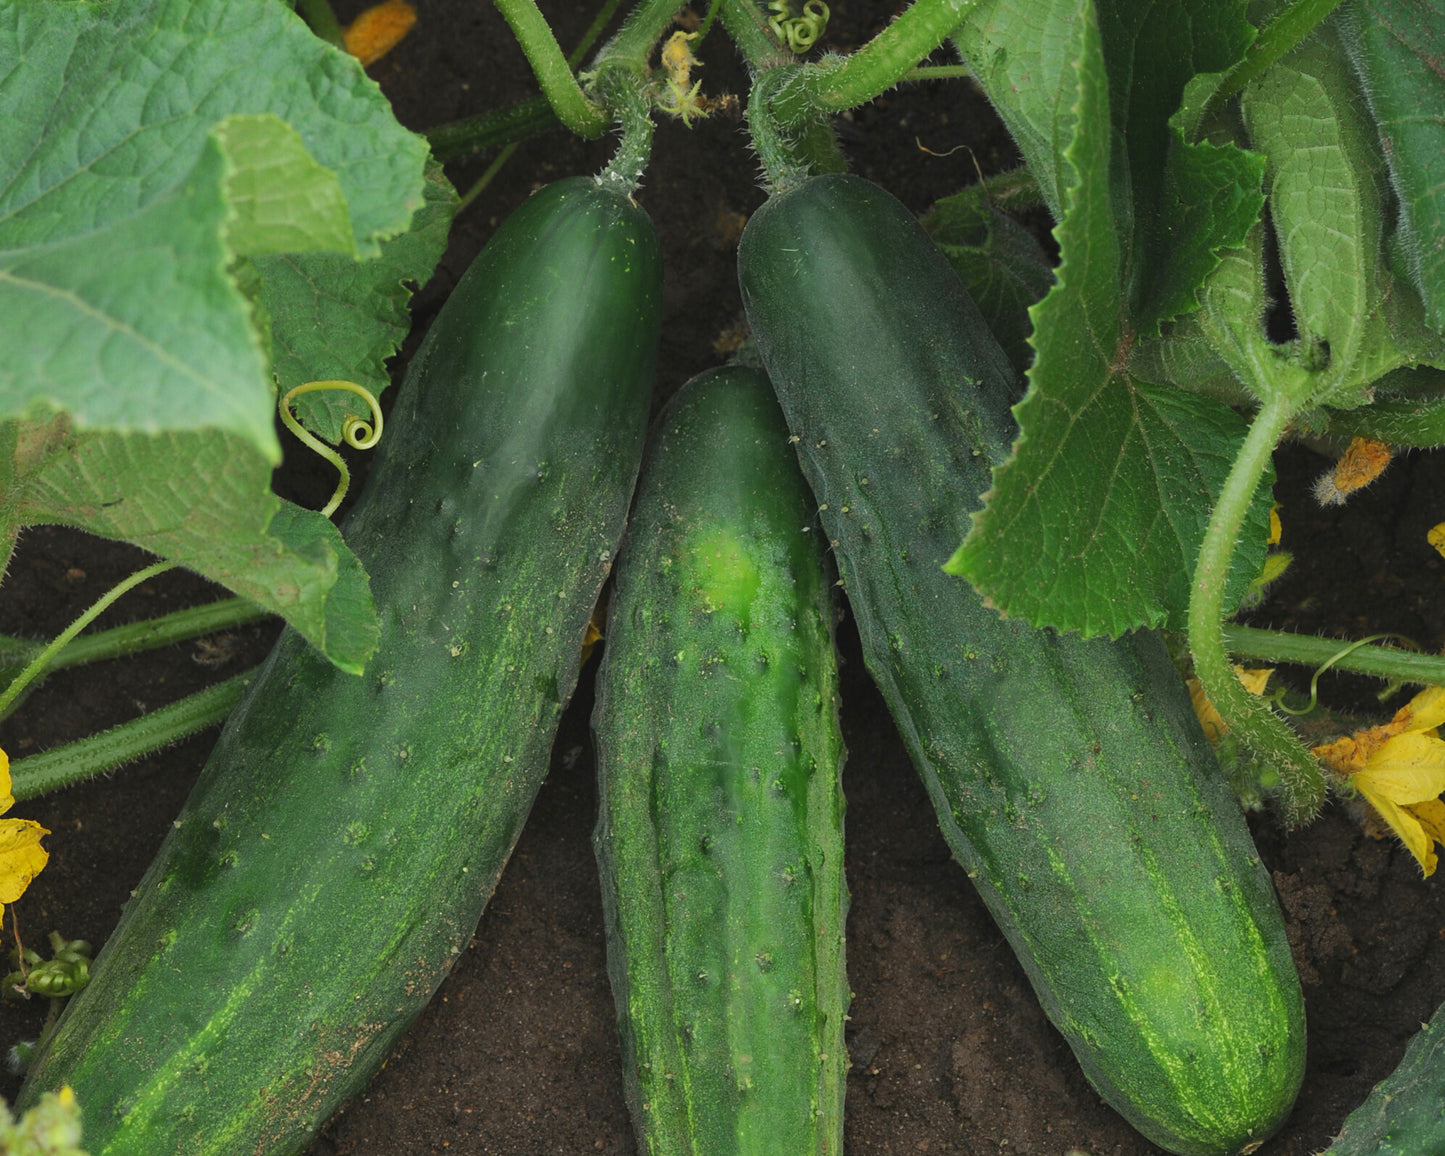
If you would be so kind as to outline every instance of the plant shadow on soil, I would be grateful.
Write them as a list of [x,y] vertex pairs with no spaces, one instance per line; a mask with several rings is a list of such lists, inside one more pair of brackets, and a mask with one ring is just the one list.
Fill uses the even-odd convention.
[[[847,747],[850,1020],[845,1152],[1133,1156],[1159,1153],[1099,1100],[1038,1006],[1021,969],[944,844],[927,798],[866,671],[847,618],[841,625],[843,723]],[[584,678],[558,735],[548,780],[469,949],[378,1076],[315,1140],[307,1155],[635,1153],[623,1095],[591,832],[596,797],[589,737],[590,675]],[[1308,1076],[1294,1115],[1259,1156],[1303,1156],[1323,1150],[1348,1113],[1398,1061],[1409,1037],[1445,998],[1445,898],[1399,846],[1367,836],[1349,805],[1334,802],[1314,825],[1285,834],[1267,813],[1250,817],[1261,855],[1276,881],[1304,985],[1309,1025]],[[1253,622],[1341,637],[1396,630],[1432,651],[1445,646],[1445,567],[1424,536],[1444,516],[1445,454],[1411,454],[1343,508],[1317,510],[1308,489],[1327,460],[1299,446],[1278,455],[1286,547],[1297,559]],[[692,374],[715,363],[742,321],[733,263],[738,229],[763,198],[739,116],[720,113],[691,130],[663,123],[639,200],[655,219],[667,261],[658,404]],[[51,929],[102,942],[177,812],[216,735],[213,730],[100,781],[25,804],[17,811],[50,827],[51,863],[16,908],[27,941],[40,942]],[[1010,141],[979,94],[958,81],[903,89],[837,122],[853,170],[887,185],[916,211],[985,173],[1018,163]],[[55,674],[0,731],[0,745],[17,758],[134,716],[259,662],[277,633],[264,623],[131,660]],[[530,95],[535,86],[504,25],[490,5],[423,0],[415,33],[372,71],[406,125],[419,130]],[[0,632],[47,638],[143,560],[139,552],[49,527],[24,536],[0,596]],[[601,168],[612,143],[576,141],[559,132],[528,142],[458,221],[442,267],[412,303],[417,324],[398,365],[496,224],[537,185]],[[101,626],[148,617],[220,595],[200,579],[174,572],[147,583],[102,618]],[[836,8],[828,43],[842,50],[861,44],[895,14],[888,6],[847,3]],[[318,507],[332,480],[297,450],[276,482],[282,494]],[[705,89],[745,95],[745,77],[720,33],[703,47]],[[36,1035],[45,1012],[40,1000],[0,1007],[0,1044]],[[1327,675],[1323,690],[1342,708],[1387,715],[1362,680]],[[592,16],[584,6],[544,5],[564,44],[574,43]],[[448,169],[465,190],[491,159],[485,156]],[[3,1076],[0,1093],[13,1100],[19,1081]]]

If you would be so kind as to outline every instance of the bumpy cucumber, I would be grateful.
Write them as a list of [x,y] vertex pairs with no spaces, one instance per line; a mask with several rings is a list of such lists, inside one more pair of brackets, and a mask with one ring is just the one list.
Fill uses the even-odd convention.
[[795,437],[860,630],[865,657],[930,792],[946,837],[1014,948],[1049,1015],[1104,1098],[1150,1139],[1173,1152],[1201,1156],[1247,1151],[1280,1126],[1303,1078],[1303,1003],[1275,897],[1239,813],[1157,636],[1142,632],[1119,642],[1063,637],[1000,618],[961,582],[942,572],[1012,435],[1008,365],[949,266],[905,208],[880,188],[851,176],[828,176],[773,197],[747,224],[739,254],[740,285],[754,335]]
[[1373,1090],[1365,1102],[1346,1119],[1341,1131],[1323,1156],[1445,1156],[1445,1004],[1409,1043],[1399,1067]]
[[653,227],[634,204],[590,179],[572,179],[542,190],[507,220],[448,299],[402,384],[374,471],[344,530],[368,570],[383,626],[379,648],[364,677],[341,674],[293,633],[285,634],[228,724],[172,831],[95,965],[91,985],[72,1001],[32,1068],[21,1102],[70,1084],[84,1112],[86,1147],[94,1156],[293,1153],[374,1071],[465,948],[544,777],[556,723],[576,681],[581,637],[620,536],[641,455],[659,324],[660,264]]
[[694,378],[661,416],[620,560],[594,717],[601,799],[595,840],[607,919],[609,972],[618,1008],[628,1097],[642,1151],[651,1156],[803,1156],[841,1153],[843,1089],[848,1066],[842,1026],[848,1000],[842,942],[847,899],[843,868],[840,734],[828,580],[811,502],[766,378],[746,369],[725,369]]

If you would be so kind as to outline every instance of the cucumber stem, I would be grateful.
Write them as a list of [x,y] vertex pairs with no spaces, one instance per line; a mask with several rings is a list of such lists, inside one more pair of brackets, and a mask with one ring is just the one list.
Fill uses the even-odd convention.
[[577,135],[590,139],[600,137],[608,126],[609,118],[603,109],[589,100],[582,90],[550,27],[533,0],[496,0],[497,8],[511,29],[536,76],[545,97],[560,121]]
[[1400,683],[1445,686],[1445,656],[1408,651],[1384,646],[1362,645],[1341,656],[1341,650],[1351,644],[1341,640],[1227,624],[1223,628],[1225,645],[1231,654],[1256,661],[1317,667],[1332,661],[1332,669],[1360,674]]
[[[271,612],[248,599],[228,598],[170,613],[159,617],[78,636],[57,652],[44,673],[48,674],[65,668],[128,656],[228,629],[271,616]],[[44,641],[0,635],[0,669],[6,666],[23,668],[46,646]]]
[[750,135],[764,172],[766,182],[771,193],[783,191],[800,183],[810,174],[789,145],[772,111],[772,102],[775,94],[801,71],[803,66],[791,64],[777,67],[761,74],[754,81],[747,108],[747,119]]
[[623,62],[638,68],[645,68],[653,47],[677,15],[679,8],[678,0],[644,0],[628,16],[618,32],[599,52],[595,65],[600,68],[604,62]]
[[651,103],[645,92],[645,77],[623,62],[619,61],[604,66],[598,76],[597,87],[607,106],[617,118],[621,129],[621,141],[612,160],[598,177],[599,183],[616,186],[630,196],[635,192],[650,157],[654,125],[651,113]]
[[900,78],[900,82],[914,82],[959,79],[967,79],[974,75],[973,71],[968,65],[921,65],[910,70]]
[[773,112],[784,126],[803,120],[809,113],[845,111],[871,101],[897,84],[951,34],[977,0],[915,0],[903,13],[854,54],[843,57],[829,57],[805,67],[788,86],[780,90],[773,101]]
[[256,673],[253,669],[101,733],[14,762],[11,767],[13,796],[19,801],[42,795],[112,770],[225,720]]
[[1188,615],[1188,640],[1196,677],[1230,731],[1262,758],[1273,764],[1281,777],[1284,820],[1293,827],[1312,819],[1325,801],[1325,781],[1319,765],[1290,726],[1259,699],[1246,691],[1233,672],[1225,645],[1223,600],[1226,580],[1247,512],[1273,453],[1298,405],[1290,398],[1279,394],[1267,400],[1256,414],[1213,511],[1195,565]]
[[444,164],[497,146],[516,143],[560,126],[560,122],[545,97],[538,95],[509,106],[465,119],[440,125],[427,131],[425,135],[435,159]]
[[721,0],[720,14],[725,30],[743,56],[754,79],[763,73],[792,61],[792,55],[776,42],[769,32],[767,20],[751,0]]
[[173,567],[173,562],[159,561],[134,573],[114,586],[104,594],[53,640],[42,649],[0,695],[0,717],[4,717],[12,703],[31,682],[45,671],[54,657],[84,628],[115,601],[137,585]]

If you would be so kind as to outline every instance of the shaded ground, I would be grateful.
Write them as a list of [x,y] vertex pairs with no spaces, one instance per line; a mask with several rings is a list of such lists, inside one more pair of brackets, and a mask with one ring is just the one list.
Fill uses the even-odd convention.
[[[1158,1152],[1099,1102],[1039,1009],[1020,969],[943,843],[929,805],[844,623],[843,719],[848,747],[851,1026],[846,1152],[1138,1156]],[[634,1152],[621,1086],[590,834],[596,797],[587,728],[591,689],[585,680],[557,738],[552,772],[470,949],[379,1076],[316,1140],[310,1155]],[[1302,1156],[1323,1149],[1346,1115],[1397,1062],[1409,1036],[1445,997],[1445,894],[1395,845],[1366,837],[1348,808],[1337,805],[1308,829],[1285,835],[1267,815],[1253,817],[1257,841],[1281,895],[1305,988],[1310,1035],[1307,1083],[1292,1120],[1259,1156]],[[1445,519],[1445,455],[1410,456],[1343,510],[1316,511],[1306,491],[1325,460],[1297,447],[1281,455],[1285,542],[1298,558],[1258,621],[1337,635],[1399,630],[1432,650],[1445,645],[1445,564],[1425,543],[1426,528]],[[691,131],[664,124],[641,200],[657,222],[667,263],[660,392],[719,360],[713,344],[741,318],[731,261],[739,220],[762,201],[740,122],[720,116]],[[215,736],[209,733],[102,781],[24,805],[20,812],[50,827],[51,864],[17,908],[27,938],[40,941],[51,928],[102,941],[178,809]],[[855,114],[839,127],[855,169],[884,183],[918,210],[974,177],[1010,164],[1009,142],[978,98],[959,85],[912,89]],[[133,716],[260,660],[276,631],[269,624],[130,661],[54,676],[0,732],[0,745],[17,757]],[[415,36],[373,70],[408,125],[422,128],[528,94],[529,82],[505,30],[490,5],[424,0]],[[38,530],[25,537],[0,595],[0,632],[49,636],[138,563],[139,555],[68,531]],[[458,222],[452,251],[415,306],[422,326],[498,221],[537,183],[602,165],[608,144],[579,144],[559,134],[528,143]],[[127,597],[102,623],[145,618],[216,595],[198,579],[166,574]],[[850,4],[835,15],[830,42],[843,49],[859,43],[893,14],[886,6]],[[709,91],[742,91],[742,78],[720,36],[703,51]],[[281,478],[283,490],[319,507],[331,480],[302,464]],[[0,1043],[37,1032],[43,1008],[0,1007]],[[579,35],[589,11],[552,5],[564,43]],[[1325,685],[1340,703],[1365,709],[1364,688],[1343,677]],[[465,189],[485,165],[485,157],[450,173]]]

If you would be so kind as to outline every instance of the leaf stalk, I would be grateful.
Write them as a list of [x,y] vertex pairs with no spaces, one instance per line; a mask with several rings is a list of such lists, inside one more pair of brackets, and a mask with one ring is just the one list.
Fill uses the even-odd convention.
[[1273,453],[1296,410],[1294,401],[1278,394],[1265,402],[1256,414],[1211,515],[1195,566],[1188,613],[1188,640],[1196,676],[1229,730],[1263,759],[1273,764],[1281,777],[1284,820],[1293,827],[1306,822],[1318,812],[1325,800],[1325,780],[1319,765],[1290,726],[1259,699],[1246,691],[1233,672],[1225,644],[1223,599],[1226,579],[1248,510]]
[[1350,643],[1336,639],[1227,624],[1223,627],[1224,645],[1233,656],[1261,662],[1291,664],[1314,667],[1330,662],[1333,669],[1408,684],[1445,686],[1445,656],[1409,651],[1387,646],[1361,645],[1342,655],[1341,650]]
[[574,133],[588,139],[600,137],[607,129],[610,119],[602,107],[589,100],[579,84],[551,28],[533,0],[496,0],[497,8],[512,31],[538,80],[544,96],[559,120]]
[[230,714],[257,672],[250,670],[131,721],[92,736],[14,762],[11,767],[13,796],[19,801],[45,794],[115,769],[220,722]]

